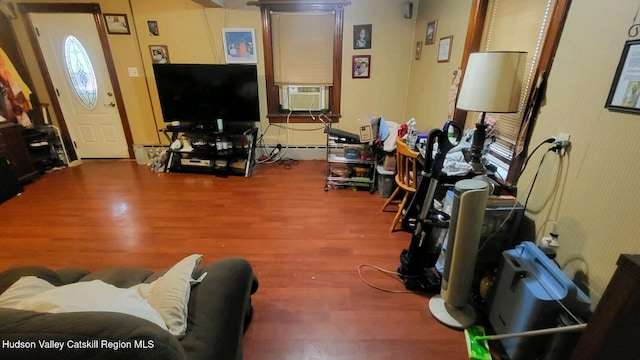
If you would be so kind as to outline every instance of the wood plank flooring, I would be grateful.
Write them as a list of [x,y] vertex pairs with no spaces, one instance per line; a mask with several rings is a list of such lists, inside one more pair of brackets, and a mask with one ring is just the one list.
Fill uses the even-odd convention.
[[[260,288],[253,298],[255,316],[244,338],[244,359],[314,359],[467,359],[464,334],[441,325],[428,311],[428,298],[420,295],[390,293],[371,288],[360,279],[357,269],[360,264],[369,264],[396,271],[401,250],[409,245],[410,235],[405,232],[388,233],[394,213],[380,211],[384,200],[378,194],[348,189],[323,191],[326,165],[323,161],[303,161],[288,168],[279,164],[259,165],[251,178],[233,177],[223,178],[207,175],[151,172],[148,167],[127,161],[86,161],[80,166],[49,173],[25,187],[24,193],[0,205],[0,270],[22,265],[39,265],[53,268],[80,267],[95,270],[116,265],[160,269],[167,268],[185,256],[194,253],[202,253],[205,263],[229,256],[242,256],[250,261],[260,282]],[[362,273],[364,278],[383,288],[404,290],[402,283],[366,267]]]

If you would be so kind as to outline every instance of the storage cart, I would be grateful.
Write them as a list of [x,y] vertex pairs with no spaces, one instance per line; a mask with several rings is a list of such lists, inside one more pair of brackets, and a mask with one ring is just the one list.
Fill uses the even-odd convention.
[[361,143],[358,135],[332,128],[330,123],[326,123],[325,126],[327,152],[326,157],[327,165],[326,182],[324,190],[327,191],[331,188],[336,189],[349,188],[369,188],[369,192],[373,194],[376,188],[375,179],[376,175],[375,166],[376,165],[375,154],[372,143]]

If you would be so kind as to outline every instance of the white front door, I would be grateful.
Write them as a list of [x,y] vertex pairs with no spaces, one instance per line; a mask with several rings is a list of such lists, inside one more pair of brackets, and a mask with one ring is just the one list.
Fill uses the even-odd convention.
[[37,38],[67,126],[77,152],[80,158],[129,158],[128,147],[121,119],[118,110],[96,26],[93,14],[87,13],[30,13],[31,18]]

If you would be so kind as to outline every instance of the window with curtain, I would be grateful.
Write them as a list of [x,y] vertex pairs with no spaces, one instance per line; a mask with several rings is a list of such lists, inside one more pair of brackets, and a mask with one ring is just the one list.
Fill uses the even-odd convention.
[[[490,146],[489,161],[499,167],[505,175],[511,163],[514,148],[530,93],[536,82],[536,75],[541,53],[552,16],[556,0],[489,0],[480,44],[479,51],[527,51],[527,58],[519,109],[518,113],[494,114],[487,114],[488,118],[496,119],[496,128],[497,134],[494,143]],[[465,124],[466,129],[473,128],[478,119],[479,113],[475,112],[468,112]]]
[[291,13],[275,12],[271,14],[272,28],[272,37],[274,72],[274,80],[277,85],[295,84],[310,85],[333,85],[333,35],[335,20],[334,13],[319,12],[315,13]]
[[[289,112],[285,105],[286,94],[284,90],[288,85],[301,85],[296,90],[296,98],[288,97],[291,103],[295,102],[300,103],[301,99],[313,99],[309,105],[305,101],[306,108],[315,108],[320,103],[322,111],[336,123],[340,119],[342,44],[344,6],[349,5],[351,0],[316,0],[304,1],[278,0],[261,0],[254,3],[260,6],[262,15],[268,118],[271,123],[293,122],[291,123],[315,122],[309,111]],[[320,87],[325,90],[319,92]]]
[[271,17],[274,77],[274,83],[278,88],[280,108],[284,110],[293,109],[286,98],[288,85],[318,85],[323,87],[314,87],[309,89],[324,89],[325,94],[311,100],[316,105],[323,109],[328,109],[327,95],[333,83],[333,35],[335,24],[335,16],[333,12],[313,12],[309,13],[293,12],[272,12]]

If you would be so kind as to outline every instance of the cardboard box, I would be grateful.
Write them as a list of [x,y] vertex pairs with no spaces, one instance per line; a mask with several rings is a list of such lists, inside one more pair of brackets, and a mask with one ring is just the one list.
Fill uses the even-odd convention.
[[395,155],[391,154],[386,154],[383,162],[383,166],[384,170],[390,171],[394,171],[395,173],[396,165],[396,160]]

